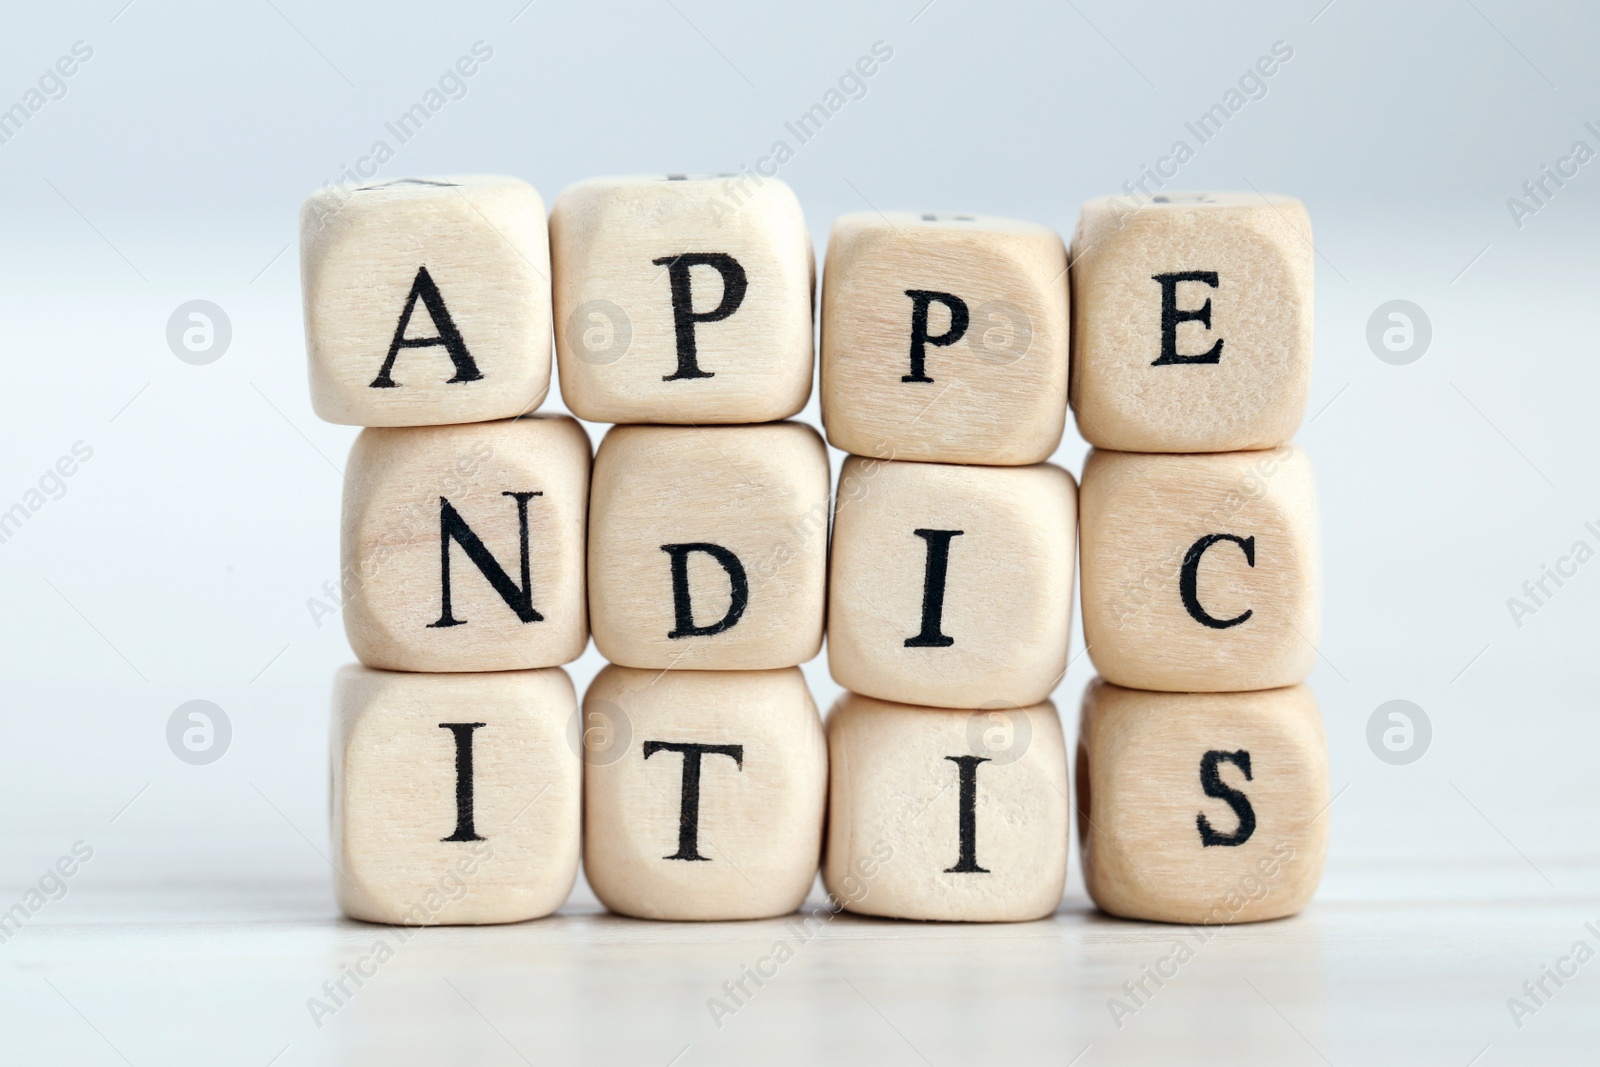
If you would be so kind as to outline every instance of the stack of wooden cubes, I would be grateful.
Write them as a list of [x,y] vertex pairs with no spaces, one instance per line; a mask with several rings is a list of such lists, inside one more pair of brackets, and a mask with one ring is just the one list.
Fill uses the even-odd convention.
[[[1055,232],[1029,223],[965,214],[862,213],[835,222],[822,286],[821,391],[827,439],[848,454],[834,489],[821,436],[795,421],[813,382],[815,262],[799,202],[781,181],[671,175],[583,181],[560,196],[548,220],[533,188],[508,178],[409,179],[313,195],[303,211],[302,267],[313,399],[322,418],[363,427],[346,470],[342,547],[345,626],[361,665],[341,672],[334,699],[332,824],[340,906],[351,917],[412,925],[506,922],[546,915],[566,900],[581,860],[596,895],[614,912],[656,919],[744,919],[793,912],[822,868],[829,909],[905,918],[1004,922],[1049,916],[1061,900],[1069,842],[1068,750],[1050,694],[1066,672],[1080,523],[1085,637],[1101,676],[1086,696],[1075,779],[1087,884],[1110,913],[1185,922],[1238,922],[1297,911],[1315,887],[1325,845],[1326,766],[1317,709],[1302,684],[1317,641],[1318,569],[1313,492],[1305,456],[1286,444],[1303,413],[1310,366],[1311,252],[1304,210],[1292,200],[1212,196],[1087,205],[1070,260]],[[831,673],[848,691],[823,724],[798,667],[821,651],[825,624]],[[1069,473],[1048,463],[1063,433],[1069,390],[1090,454],[1081,497]],[[553,333],[564,402],[585,421],[613,424],[595,455],[575,418],[534,414],[548,391]],[[590,634],[608,661],[579,705],[562,666],[582,654]]]
[[1076,776],[1085,879],[1095,903],[1117,916],[1189,923],[1220,923],[1280,917],[1301,910],[1317,887],[1326,850],[1327,762],[1320,714],[1304,681],[1317,660],[1321,597],[1320,552],[1312,471],[1305,452],[1289,444],[1304,415],[1312,362],[1313,252],[1310,223],[1302,204],[1289,198],[1219,193],[1161,196],[1132,210],[1113,197],[1086,204],[1074,240],[1072,401],[1081,434],[1094,446],[1082,472],[1082,604],[1086,645],[1100,676],[1084,695]]
[[813,379],[813,252],[800,205],[784,183],[668,176],[589,180],[564,191],[552,210],[557,350],[564,401],[586,420],[616,423],[598,448],[593,482],[588,561],[592,627],[597,648],[611,663],[585,695],[585,872],[600,901],[619,913],[658,919],[742,919],[792,913],[813,885],[823,830],[828,759],[819,716],[798,665],[817,656],[823,640],[830,465],[817,431],[785,419],[805,407]]

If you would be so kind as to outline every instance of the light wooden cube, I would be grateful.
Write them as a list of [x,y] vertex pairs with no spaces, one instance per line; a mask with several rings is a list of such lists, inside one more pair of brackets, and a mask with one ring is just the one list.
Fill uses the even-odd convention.
[[1271,448],[1290,441],[1304,416],[1310,381],[1313,334],[1313,251],[1310,221],[1302,204],[1293,198],[1252,194],[1209,193],[1160,196],[1139,206],[1115,196],[1086,203],[1073,242],[1072,402],[1081,436],[1098,447],[1138,452],[1211,452]]
[[1032,464],[1050,458],[1064,429],[1068,368],[1068,284],[1066,255],[1060,236],[1046,227],[999,217],[905,212],[842,215],[833,225],[824,271],[821,354],[822,414],[830,443],[844,451],[887,459],[1002,465]]
[[585,524],[590,456],[588,438],[576,420],[563,416],[533,416],[515,420],[441,427],[367,429],[358,436],[347,466],[341,542],[345,629],[357,657],[368,666],[409,671],[491,671],[548,667],[571,661],[582,653],[588,638],[585,584]]
[[307,199],[301,213],[301,267],[312,398],[317,415],[330,422],[368,426],[442,425],[502,419],[533,411],[544,401],[550,381],[551,296],[548,233],[542,200],[532,186],[510,177],[457,176],[380,182],[353,190],[328,187]]
[[1304,685],[1254,692],[1202,694],[1155,693],[1121,688],[1096,679],[1084,696],[1076,770],[1078,823],[1087,889],[1099,908],[1121,917],[1170,922],[1218,924],[1280,918],[1304,909],[1319,883],[1326,853],[1329,794],[1327,757],[1320,715],[1311,692]]
[[385,672],[350,665],[337,675],[331,741],[332,776],[331,835],[338,906],[352,919],[407,925],[511,923],[550,914],[565,901],[576,879],[580,847],[581,759],[573,741],[577,698],[563,670],[447,675]]
[[801,423],[738,427],[614,427],[603,440],[596,457],[589,528],[590,613],[597,648],[610,661],[630,667],[666,669],[762,670],[793,666],[815,657],[821,646],[826,580],[829,471],[825,447],[815,431]]
[[882,699],[952,708],[972,708],[999,702],[1023,706],[1045,700],[1066,669],[1071,616],[1077,515],[1076,487],[1070,474],[1050,464],[997,468],[880,461],[851,456],[841,469],[834,524],[829,590],[828,649],[831,674],[844,688]]
[[601,671],[585,695],[585,872],[594,893],[612,911],[643,918],[685,920],[753,919],[785,914],[799,907],[815,879],[821,850],[829,757],[819,716],[800,670],[717,672],[644,671],[612,665]]
[[1303,681],[1314,667],[1320,630],[1321,570],[1314,478],[1304,450],[1286,445],[1276,450],[1224,454],[1154,455],[1092,451],[1084,467],[1081,502],[1082,608],[1087,649],[1100,674],[1117,685],[1174,692],[1227,692],[1287,686]]
[[617,423],[736,424],[779,420],[799,412],[809,398],[812,380],[814,257],[799,202],[784,182],[747,175],[697,178],[673,175],[599,178],[572,185],[558,197],[551,214],[556,342],[563,401],[586,420]]
[[826,888],[853,913],[912,919],[992,922],[1033,920],[1053,914],[1061,899],[1066,872],[1069,834],[1067,762],[1060,720],[1052,703],[968,711],[894,704],[847,692],[834,706],[827,721],[830,766],[829,819],[823,874]]

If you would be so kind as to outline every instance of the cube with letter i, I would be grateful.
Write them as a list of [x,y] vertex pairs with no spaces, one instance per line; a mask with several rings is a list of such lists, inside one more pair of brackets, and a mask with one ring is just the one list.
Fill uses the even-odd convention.
[[1068,832],[1067,765],[1061,726],[1053,704],[1046,702],[1023,708],[1002,705],[971,711],[901,705],[847,693],[831,710],[827,723],[831,774],[827,844],[822,873],[828,890],[852,912],[900,918],[994,922],[1040,919],[1053,913],[1060,901],[1066,872]]
[[851,458],[841,467],[830,566],[828,652],[832,677],[848,689],[887,701],[975,709],[999,701],[1023,707],[1045,700],[1066,669],[1074,574],[1078,495],[1071,475],[1054,465],[982,467]]
[[572,683],[561,669],[449,675],[393,672],[350,666],[336,680],[332,737],[332,839],[338,901],[345,914],[355,919],[415,926],[514,922],[550,914],[565,901],[576,878],[579,857],[581,762],[574,740],[576,704]]

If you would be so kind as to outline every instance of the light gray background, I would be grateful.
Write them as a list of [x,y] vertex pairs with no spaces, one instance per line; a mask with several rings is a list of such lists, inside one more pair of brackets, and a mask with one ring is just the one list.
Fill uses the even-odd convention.
[[[308,899],[332,913],[325,863],[327,694],[334,669],[352,658],[336,618],[316,627],[306,604],[337,576],[339,473],[355,430],[318,423],[307,400],[295,242],[298,202],[357,158],[477,40],[494,56],[380,174],[498,171],[529,179],[550,202],[567,183],[603,173],[735,170],[756,160],[879,39],[894,56],[780,172],[804,204],[820,259],[832,216],[871,207],[982,211],[1040,221],[1070,235],[1079,206],[1151,165],[1278,40],[1294,54],[1168,187],[1281,191],[1304,199],[1317,232],[1317,365],[1303,443],[1319,475],[1327,585],[1322,659],[1311,679],[1326,720],[1336,804],[1322,906],[1422,896],[1572,902],[1598,883],[1597,561],[1517,627],[1506,602],[1600,522],[1600,479],[1592,462],[1600,162],[1591,162],[1518,227],[1506,201],[1580,140],[1600,151],[1596,13],[1580,4],[1468,0],[1125,5],[1097,0],[1006,6],[957,0],[771,6],[709,0],[436,4],[108,1],[11,9],[0,42],[0,109],[81,39],[94,55],[0,152],[0,332],[9,384],[0,394],[0,511],[81,440],[94,456],[0,551],[5,742],[0,745],[0,869],[9,902],[77,838],[97,851],[52,915],[91,906],[97,892],[182,886],[236,900]],[[180,763],[164,740],[172,709],[197,697],[217,702],[233,721],[232,749],[210,767]],[[1367,716],[1393,698],[1415,700],[1432,719],[1432,750],[1410,767],[1380,763],[1366,744]],[[232,348],[209,367],[181,363],[164,341],[172,309],[197,297],[217,302],[232,320]],[[1397,297],[1426,309],[1434,340],[1418,363],[1387,366],[1366,345],[1368,316]],[[1490,1012],[1575,931],[1553,920],[1520,969],[1483,995]],[[1056,696],[1070,732],[1091,666],[1079,657]],[[1070,426],[1055,461],[1078,472],[1086,447]],[[806,670],[823,707],[837,694],[821,659]],[[581,690],[600,663],[592,649],[571,671]]]

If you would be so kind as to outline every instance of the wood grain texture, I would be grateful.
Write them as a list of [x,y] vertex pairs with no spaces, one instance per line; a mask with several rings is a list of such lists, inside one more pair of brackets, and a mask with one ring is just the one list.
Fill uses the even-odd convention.
[[[823,872],[826,888],[853,913],[914,919],[996,922],[1032,920],[1051,914],[1060,902],[1066,873],[1069,831],[1067,765],[1060,720],[1052,703],[1044,702],[1030,707],[967,711],[896,704],[847,693],[830,710],[827,727],[831,771],[828,832]],[[973,758],[972,794],[964,797],[963,768],[950,757]],[[970,849],[963,842],[963,806],[969,799],[972,823]]]
[[[550,382],[551,295],[548,233],[542,200],[532,186],[511,177],[455,176],[380,182],[357,189],[327,188],[309,197],[301,211],[301,267],[312,402],[319,417],[330,422],[368,426],[440,425],[509,418],[539,408]],[[399,348],[389,375],[393,387],[376,387],[420,271],[425,267],[479,377],[454,381],[459,371],[444,345]],[[444,323],[435,319],[425,299],[417,299],[404,332],[407,341],[440,337]]]
[[[1138,452],[1213,452],[1270,448],[1289,442],[1303,419],[1310,382],[1313,332],[1313,251],[1310,221],[1302,204],[1294,198],[1243,193],[1178,194],[1139,204],[1117,196],[1085,203],[1073,242],[1072,404],[1081,436],[1098,447]],[[1170,305],[1179,313],[1208,310],[1209,324],[1191,316],[1172,323],[1175,355],[1205,355],[1221,340],[1217,362],[1154,364],[1163,357],[1164,284],[1156,276],[1187,272],[1213,272],[1216,285],[1199,280],[1172,281]]]
[[[1060,237],[1047,227],[990,216],[869,212],[840,216],[833,225],[824,270],[821,337],[821,404],[828,441],[844,451],[886,459],[1009,465],[1038,463],[1052,455],[1064,429],[1068,364],[1068,292],[1065,251]],[[915,300],[907,291],[937,292],[958,298],[967,326],[949,341],[924,344],[923,375],[911,382]],[[950,337],[957,313],[947,301],[926,302],[926,337]]]
[[[821,436],[801,423],[739,427],[614,427],[604,438],[596,456],[589,530],[590,611],[597,648],[611,662],[642,668],[753,670],[793,666],[816,657],[821,645],[826,586],[828,462]],[[715,633],[680,630],[675,552],[681,552],[690,614],[696,628],[708,631],[730,618],[735,621]],[[665,546],[710,545],[735,559],[721,562],[710,549],[665,549]],[[745,592],[742,610],[734,605],[739,591]]]
[[[850,457],[840,470],[830,568],[828,636],[829,666],[834,678],[847,689],[882,699],[955,708],[1036,704],[1050,693],[1066,668],[1074,577],[1077,495],[1071,474],[1049,464],[1005,468],[893,462]],[[929,566],[940,549],[935,540],[944,541],[943,599],[929,595]],[[938,634],[949,641],[941,647],[923,641],[930,599],[939,604]],[[961,531],[957,536],[917,535],[917,531]]]
[[[1302,449],[1288,445],[1276,450],[1194,455],[1156,455],[1092,451],[1084,466],[1081,502],[1082,613],[1087,650],[1100,674],[1116,684],[1151,690],[1226,692],[1293,685],[1305,679],[1314,665],[1320,636],[1321,568],[1315,487],[1310,461]],[[1186,572],[1193,579],[1192,600],[1185,595]],[[1206,623],[1193,612],[1197,606],[1211,621]]]
[[[551,214],[556,342],[563,401],[585,420],[620,423],[733,424],[773,421],[797,414],[810,396],[813,362],[814,256],[799,201],[784,182],[748,176],[668,179],[664,176],[594,178],[569,187],[558,197]],[[680,370],[671,271],[659,259],[716,252],[736,259],[747,286],[737,307],[720,321],[700,321],[693,330],[698,369],[709,376],[668,380]],[[690,267],[691,312],[703,316],[722,306],[726,278],[710,265]]]
[[[569,662],[582,653],[588,636],[584,557],[589,461],[588,438],[575,419],[564,416],[532,416],[520,419],[457,426],[367,429],[358,437],[347,466],[341,541],[344,624],[354,652],[368,666],[411,671],[490,671],[547,667]],[[468,555],[459,537],[445,538],[444,501],[504,572],[503,578],[518,590],[532,586],[527,605],[541,617],[527,622]],[[522,526],[518,500],[511,493],[538,494],[527,498],[527,579],[522,574]],[[445,625],[442,547],[450,554],[449,625]]]
[[[331,836],[339,906],[349,918],[410,925],[511,923],[550,914],[567,899],[578,870],[582,766],[575,740],[576,699],[570,678],[561,670],[446,675],[385,672],[350,665],[336,677],[332,734]],[[460,829],[458,740],[442,723],[481,723],[471,731],[472,823],[478,840],[446,840]]]
[[[814,881],[820,855],[828,773],[827,750],[819,715],[800,671],[642,671],[612,665],[599,674],[585,695],[585,873],[597,897],[615,912],[645,918],[685,920],[751,919],[786,914],[800,905]],[[683,858],[686,753],[657,745],[716,745],[724,751],[702,753],[694,805],[693,859]]]
[[[1244,693],[1182,694],[1127,690],[1097,679],[1086,692],[1082,708],[1076,777],[1078,821],[1087,890],[1100,908],[1120,917],[1195,924],[1248,922],[1292,915],[1306,906],[1319,884],[1327,847],[1328,765],[1321,718],[1311,692],[1304,686]],[[1227,753],[1213,764],[1222,787],[1244,795],[1254,827],[1245,837],[1246,823],[1229,799],[1208,793],[1202,780],[1207,753]],[[1241,843],[1206,845],[1198,820],[1203,818],[1213,834],[1225,839],[1244,837]]]

